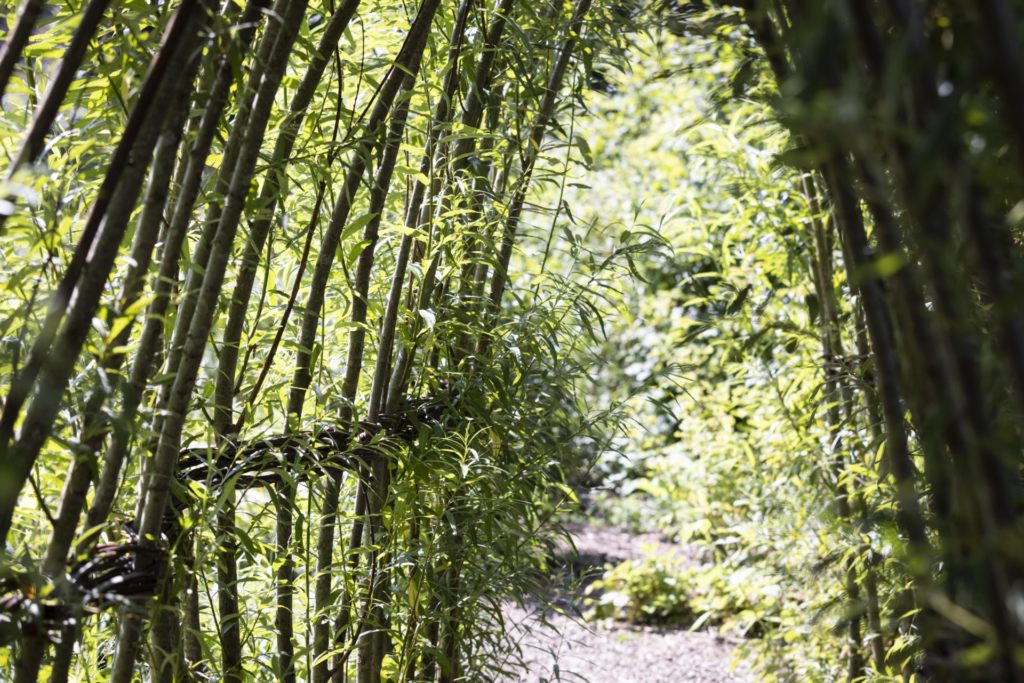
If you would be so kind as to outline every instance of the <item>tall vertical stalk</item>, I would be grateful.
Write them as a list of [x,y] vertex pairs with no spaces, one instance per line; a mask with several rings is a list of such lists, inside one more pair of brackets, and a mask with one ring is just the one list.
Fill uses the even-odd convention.
[[[260,256],[269,233],[289,158],[306,112],[321,81],[330,57],[361,1],[348,0],[337,8],[328,23],[298,89],[292,99],[289,113],[275,145],[259,200],[260,213],[250,227],[228,312],[219,356],[215,392],[214,430],[223,446],[228,445],[237,437],[238,429],[234,423],[233,410],[239,347]],[[234,534],[234,500],[226,500],[224,510],[218,511],[218,525],[221,549],[218,562],[218,600],[221,618],[222,675],[229,681],[241,681],[242,666]]]
[[[146,78],[143,88],[90,213],[77,250],[54,297],[54,301],[31,353],[29,363],[14,380],[0,419],[0,473],[4,482],[0,490],[0,544],[6,540],[18,495],[49,433],[59,408],[60,400],[89,331],[142,184],[163,120],[164,110],[152,107],[161,91],[174,91],[173,81],[166,78],[171,62],[182,46],[194,44],[188,39],[189,30],[196,28],[191,16],[199,10],[199,1],[184,0],[172,19]],[[12,438],[15,421],[33,383],[37,387],[17,438]],[[75,296],[59,334],[55,330],[73,290]]]
[[[368,163],[381,149],[381,139],[385,123],[402,90],[411,86],[419,67],[433,17],[439,4],[439,0],[424,0],[411,26],[400,51],[377,91],[373,107],[351,155],[351,161],[333,209],[329,225],[324,234],[320,250],[313,272],[300,329],[300,336],[291,391],[289,396],[288,411],[291,429],[296,429],[302,414],[306,393],[312,378],[311,364],[318,325],[328,283],[342,231],[346,224]],[[339,499],[340,479],[337,472],[330,472],[326,479],[318,537],[318,547],[327,552],[318,558],[318,566],[330,566],[333,562],[333,538]],[[324,579],[318,578],[317,607],[320,613],[314,625],[314,653],[318,659],[323,657],[327,647],[328,619],[323,609],[330,601],[329,590],[325,590]],[[349,363],[346,367],[346,378],[354,373],[357,384],[360,367],[353,364],[353,359],[362,357],[362,337],[349,336]],[[341,422],[352,422],[351,402],[356,394],[351,380],[347,379],[342,393],[346,396]],[[277,523],[281,537],[290,537],[290,520],[287,512]],[[314,676],[319,680],[324,680],[327,664],[321,660],[314,668]],[[383,209],[383,198],[375,204],[371,198],[371,212]],[[358,316],[356,293],[353,300],[352,315]],[[286,608],[289,598],[285,595],[282,599],[282,609]],[[365,293],[362,312],[365,320]],[[389,142],[385,144],[382,153],[386,153]],[[374,219],[379,224],[379,215]],[[390,170],[387,179],[390,184]]]
[[[56,73],[34,115],[31,126],[20,149],[8,169],[6,179],[11,180],[21,167],[38,159],[43,150],[43,142],[53,123],[84,58],[87,49],[95,34],[104,13],[111,0],[89,0],[82,10],[79,22]],[[8,52],[14,60],[20,55],[16,40],[28,40],[29,34],[12,36],[5,51],[5,59]],[[23,6],[31,9],[36,0],[27,0]],[[7,216],[0,214],[0,229]],[[31,26],[26,23],[24,31],[31,31]],[[21,21],[15,32],[22,30]]]
[[[191,320],[167,404],[156,453],[146,476],[145,497],[139,528],[140,544],[149,547],[158,546],[163,516],[171,495],[170,482],[175,472],[185,419],[215,313],[226,269],[277,90],[306,9],[304,0],[290,2],[282,18],[280,34],[266,65],[234,171],[209,256],[195,310]],[[142,625],[140,617],[123,614],[111,678],[112,683],[128,683],[132,676]]]
[[[155,151],[149,185],[138,222],[131,253],[131,266],[126,276],[118,310],[126,311],[139,297],[156,242],[161,231],[163,210],[190,103],[189,95],[199,59],[189,59],[190,66],[184,68],[173,99],[179,103],[168,116]],[[96,455],[101,448],[107,430],[102,406],[109,393],[106,381],[100,381],[86,400],[86,416],[81,438],[82,448],[73,460],[61,495],[57,514],[43,563],[43,573],[57,580],[62,576],[96,465]],[[132,327],[129,323],[108,346],[112,350],[103,358],[101,371],[108,377],[115,378],[126,356],[118,350],[127,343]],[[64,629],[64,637],[74,640],[78,630],[70,626]],[[26,647],[21,657],[42,656],[42,651],[29,655]],[[66,651],[57,657],[58,661],[69,657],[70,653]],[[182,51],[180,57],[191,56]]]
[[539,156],[548,126],[554,114],[563,81],[581,33],[585,19],[591,5],[591,0],[577,0],[572,17],[566,29],[566,34],[550,71],[543,97],[533,120],[522,164],[521,174],[511,200],[503,229],[500,249],[492,278],[489,297],[491,306],[496,308],[500,305],[507,282],[508,270],[519,224],[534,167]]
[[4,44],[0,49],[0,100],[2,100],[16,65],[22,55],[23,51],[40,16],[45,8],[45,0],[24,0],[17,12],[17,18],[13,30],[10,31]]

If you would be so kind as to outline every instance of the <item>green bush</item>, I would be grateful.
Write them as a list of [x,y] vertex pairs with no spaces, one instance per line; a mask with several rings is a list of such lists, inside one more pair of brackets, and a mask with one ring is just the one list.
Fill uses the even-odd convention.
[[647,558],[642,560],[629,560],[606,570],[602,577],[589,586],[587,600],[592,618],[610,618],[637,624],[690,624],[695,617],[690,600],[691,574],[677,564],[658,558]]
[[748,637],[761,637],[770,626],[783,624],[785,614],[793,611],[784,598],[786,593],[778,579],[762,566],[739,563],[688,565],[680,561],[656,556],[637,560],[629,560],[607,569],[602,576],[589,587],[587,600],[588,616],[594,619],[613,619],[641,625],[668,625],[686,627],[696,630],[708,626]]

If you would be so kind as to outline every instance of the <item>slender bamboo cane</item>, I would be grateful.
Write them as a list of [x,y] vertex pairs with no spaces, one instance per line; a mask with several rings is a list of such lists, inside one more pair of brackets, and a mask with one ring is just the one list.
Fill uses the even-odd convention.
[[277,140],[258,202],[260,213],[250,229],[227,319],[219,362],[217,393],[218,398],[215,428],[222,435],[232,426],[231,405],[238,355],[238,346],[245,320],[245,315],[261,252],[271,225],[287,163],[308,108],[325,71],[329,58],[362,0],[348,0],[337,8],[328,23],[298,89],[292,99],[289,114]]
[[[809,200],[813,218],[815,251],[817,255],[819,292],[822,311],[822,325],[828,325],[830,331],[828,343],[833,360],[825,362],[836,363],[836,359],[845,358],[839,320],[838,296],[833,283],[834,272],[832,261],[833,241],[821,219],[821,209],[816,186],[811,177],[805,177],[804,188]],[[882,630],[878,601],[877,576],[871,560],[872,551],[868,548],[863,571],[866,602],[863,610],[870,630],[870,644],[875,668],[878,673],[885,674],[885,636]],[[847,498],[845,513],[848,518],[855,506],[860,508],[860,533],[866,537],[874,527],[861,497],[851,493]],[[846,421],[851,424],[856,421],[856,408],[850,379],[838,379]],[[868,450],[881,441],[877,426],[881,420],[874,403],[869,397],[870,423],[868,427],[873,437]],[[857,337],[858,353],[865,358],[870,354],[864,330],[858,317]],[[851,652],[849,678],[860,675],[857,658]],[[852,622],[850,628],[852,647],[860,646]],[[854,601],[855,593],[848,588],[854,615],[861,609]],[[852,562],[848,569],[848,585],[853,571]],[[833,416],[833,427],[838,427]]]
[[[852,175],[845,160],[836,155],[823,165],[827,191],[835,205],[835,218],[843,236],[848,258],[845,263],[850,281],[859,289],[863,298],[869,333],[878,366],[878,377],[888,444],[886,453],[900,488],[901,527],[913,543],[927,547],[924,523],[921,517],[914,479],[914,468],[910,458],[903,416],[900,362],[894,346],[894,337],[887,311],[886,301],[879,278],[866,275],[865,265],[871,262],[872,254],[853,187]],[[748,24],[765,52],[777,82],[781,84],[788,80],[792,71],[779,38],[764,12],[755,4],[745,10]]]
[[572,17],[567,28],[567,34],[560,48],[549,75],[544,95],[533,121],[524,157],[521,175],[511,201],[503,230],[500,250],[491,283],[489,298],[492,308],[499,307],[506,287],[508,272],[517,231],[534,167],[539,156],[545,134],[555,111],[564,78],[581,33],[585,19],[591,5],[591,0],[577,0]]
[[[259,201],[261,213],[251,226],[228,312],[219,358],[215,392],[214,431],[222,441],[231,441],[239,431],[232,418],[239,346],[260,255],[270,230],[286,165],[308,107],[324,74],[329,58],[359,5],[361,0],[348,0],[336,9],[326,27],[304,77],[292,100],[289,115],[275,145]],[[232,539],[234,523],[233,501],[226,501],[226,508],[217,514],[222,550],[218,564],[219,580],[218,598],[221,615],[222,674],[228,681],[240,681],[242,668],[235,546]]]
[[[94,36],[104,13],[109,5],[111,0],[90,0],[82,10],[81,17],[60,65],[35,113],[32,124],[18,153],[9,167],[6,179],[11,180],[23,165],[36,161],[43,150],[43,142],[52,125],[83,60],[88,47]],[[15,39],[28,40],[29,34],[23,36],[13,35],[8,49],[13,59],[21,55]],[[0,230],[6,219],[6,215],[0,215]],[[26,0],[24,7],[30,6],[36,0]],[[26,32],[31,32],[31,26],[25,25]],[[21,29],[20,22],[15,32]]]
[[[233,49],[243,53],[252,39],[262,10],[268,4],[266,0],[250,0],[240,20],[241,28],[232,44],[219,61],[216,73],[196,135],[191,146],[184,175],[168,222],[158,272],[153,283],[153,300],[147,308],[146,320],[124,392],[120,416],[113,424],[114,429],[110,446],[105,454],[93,502],[87,515],[85,530],[94,529],[105,521],[113,504],[125,460],[127,456],[131,434],[126,426],[133,423],[146,386],[154,369],[160,365],[160,344],[164,329],[164,318],[169,306],[173,287],[177,279],[179,258],[186,238],[194,206],[199,196],[202,176],[234,79],[229,54]],[[79,552],[84,552],[86,548],[80,545]]]
[[18,10],[16,22],[14,28],[9,34],[5,43],[0,49],[0,100],[2,100],[16,65],[22,55],[34,28],[46,5],[45,0],[24,0]]
[[[501,0],[494,12],[494,17],[488,29],[486,44],[477,63],[473,79],[468,91],[460,123],[465,130],[471,131],[480,127],[485,111],[485,106],[497,101],[493,87],[496,60],[499,53],[498,46],[502,39],[509,17],[514,5],[514,0]],[[471,160],[478,139],[473,135],[465,135],[456,142],[452,160],[451,175],[457,179],[468,175],[467,182],[472,191],[469,203],[473,210],[467,223],[479,217],[483,203],[480,198],[484,173],[472,167]],[[468,307],[480,297],[473,285],[476,267],[484,258],[480,248],[480,236],[468,231],[463,241],[466,258],[460,281],[460,288],[466,292],[471,299]],[[460,336],[457,346],[465,356],[470,353],[470,340],[468,331]],[[483,154],[490,152],[494,144],[492,138],[486,136],[481,143]]]
[[[143,206],[138,220],[130,256],[130,262],[117,308],[123,315],[138,300],[145,283],[145,275],[152,261],[153,251],[162,231],[164,209],[168,198],[171,180],[191,103],[190,94],[199,59],[192,59],[172,99],[176,104],[168,116],[153,156],[152,170]],[[109,350],[102,361],[102,373],[115,378],[110,388],[102,381],[86,400],[82,443],[86,444],[84,456],[75,459],[65,483],[57,518],[44,563],[44,571],[52,574],[63,569],[85,502],[85,496],[91,482],[94,465],[91,460],[100,449],[107,431],[102,406],[109,393],[117,388],[117,375],[126,357],[122,349],[129,339],[134,325],[128,323],[108,345]]]
[[[259,153],[279,85],[306,9],[306,1],[299,0],[288,4],[282,19],[280,36],[266,65],[223,209],[197,301],[168,402],[163,408],[167,418],[163,423],[157,450],[147,475],[146,492],[139,528],[140,544],[158,546],[163,516],[171,495],[170,485],[177,463],[185,418],[216,310],[217,301]],[[142,627],[140,616],[124,613],[111,675],[112,683],[128,683],[132,675]]]
[[[166,365],[169,370],[179,366],[181,350],[197,305],[197,297],[203,279],[211,248],[220,225],[223,209],[249,128],[249,123],[261,85],[264,70],[278,49],[281,30],[281,20],[288,5],[288,0],[276,0],[259,44],[257,54],[242,92],[231,130],[223,149],[221,163],[216,179],[213,196],[207,207],[203,229],[191,259],[191,267],[186,278],[182,299],[179,303],[175,323],[174,333],[169,346]],[[161,395],[161,402],[167,402],[171,384],[166,384]],[[183,207],[183,220],[189,220],[193,206]],[[159,418],[156,423],[159,428]]]
[[[591,0],[577,0],[566,30],[566,35],[557,53],[548,76],[545,90],[537,112],[533,119],[522,160],[520,175],[509,202],[491,279],[488,303],[490,314],[495,315],[500,308],[507,281],[509,268],[516,240],[518,228],[535,165],[539,157],[548,126],[554,115],[556,105],[569,64],[581,35],[585,19],[591,7]],[[486,264],[482,262],[477,265],[476,276],[481,295],[486,274]],[[477,356],[484,356],[490,342],[488,335],[480,335],[477,346]]]
[[[345,396],[355,396],[363,360],[370,276],[374,264],[380,224],[408,114],[408,95],[402,92],[389,131],[387,141],[370,199],[370,211],[373,217],[364,229],[362,240],[366,245],[360,253],[357,264],[351,310],[351,321],[357,325],[350,333],[348,361],[342,391]],[[369,565],[378,570],[371,573],[375,580],[369,587],[369,613],[364,613],[363,620],[375,631],[364,634],[359,649],[358,680],[375,681],[379,676],[380,659],[378,639],[383,636],[383,603],[386,593],[386,576],[379,572],[378,559],[383,551],[375,549],[370,552]],[[383,545],[383,527],[381,517],[388,486],[388,462],[384,453],[377,453],[369,466],[371,482],[366,487],[367,526],[371,545]],[[403,91],[411,89],[413,81],[410,77],[403,86]]]
[[[378,91],[374,105],[366,125],[366,133],[361,136],[352,155],[352,160],[334,207],[330,224],[324,236],[309,288],[309,294],[302,321],[292,389],[289,399],[288,412],[294,429],[301,415],[307,389],[312,379],[311,368],[312,352],[321,311],[324,301],[327,281],[331,272],[341,233],[346,223],[368,162],[379,144],[380,131],[401,89],[418,71],[428,32],[439,3],[438,0],[425,0],[411,26],[401,50]],[[321,513],[323,520],[320,527],[326,534],[325,525],[333,531],[338,506],[339,484],[335,476],[328,476]],[[279,514],[278,529],[283,539],[290,536],[290,520],[286,511],[283,519]],[[317,622],[314,637],[322,648],[324,624]],[[342,422],[349,422],[352,418],[351,407],[343,409]],[[287,609],[288,596],[281,596],[281,610]],[[353,343],[362,344],[350,338],[350,354],[354,352]],[[318,668],[317,677],[323,676],[323,668]]]
[[[40,392],[29,406],[22,437],[40,439],[37,447],[30,442],[23,445],[23,454],[41,446],[58,407],[62,387],[67,381],[96,309],[125,228],[138,196],[163,120],[163,115],[154,115],[147,120],[140,130],[132,154],[135,164],[125,172],[117,193],[113,198],[95,249],[84,271],[75,302],[69,312],[63,333],[56,339],[56,347],[62,364],[52,361],[42,370],[41,378],[51,389],[47,392]],[[61,574],[84,498],[84,491],[79,491],[82,477],[75,477],[74,471],[69,481],[70,489],[62,500],[59,523],[54,526],[53,536],[44,565],[44,572],[55,577]],[[173,76],[163,87],[176,92],[183,90],[181,81],[190,80],[196,72],[187,66],[192,59],[191,50],[198,38],[198,13],[177,14],[168,31],[165,48],[173,54],[169,69]],[[25,639],[16,668],[16,681],[35,681],[45,652],[47,642],[41,636]],[[78,463],[78,474],[88,473],[89,467],[84,463]],[[20,438],[16,446],[24,443]]]
[[[187,38],[192,14],[199,10],[197,1],[184,0],[172,19],[148,74],[138,101],[112,160],[104,185],[111,186],[105,195],[102,188],[93,206],[79,249],[87,243],[92,247],[87,260],[82,256],[82,275],[67,292],[74,290],[76,295],[63,328],[54,340],[55,326],[50,323],[64,317],[63,309],[54,304],[32,351],[36,358],[34,372],[27,367],[14,380],[0,420],[0,457],[3,485],[0,491],[0,544],[6,539],[18,495],[48,435],[59,408],[60,400],[86,338],[144,178],[163,119],[164,110],[154,110],[152,106],[162,89],[168,88],[166,76],[172,60],[182,43],[192,44]],[[14,422],[37,374],[40,380],[17,439],[13,440]],[[63,286],[72,267],[70,266],[54,298],[55,302],[64,300]],[[86,237],[92,223],[98,229],[96,244]]]
[[[136,104],[133,108],[96,196],[75,250],[51,299],[41,330],[30,351],[27,363],[14,378],[0,417],[0,454],[5,451],[13,434],[15,422],[48,358],[66,308],[84,270],[124,171],[131,165],[130,151],[155,102],[170,58],[168,50],[161,49],[154,57]],[[23,147],[11,166],[9,177],[13,176],[20,164],[33,160],[41,153],[42,142],[65,95],[107,2],[91,2],[87,7],[61,67],[40,107]],[[189,0],[180,7],[186,16],[195,10],[198,4],[195,0]],[[6,536],[4,513],[0,508],[0,539]],[[166,35],[165,44],[174,44],[179,37]],[[0,214],[0,229],[6,216]]]
[[[184,539],[187,551],[178,553],[172,567],[165,573],[160,590],[156,597],[158,605],[152,618],[153,624],[150,634],[150,645],[147,651],[152,679],[155,683],[175,683],[183,679],[188,668],[186,664],[180,612],[182,605],[180,588],[184,582],[184,575],[191,575],[194,571],[193,549],[189,539]],[[170,539],[175,547],[184,540],[179,536]]]
[[[428,209],[422,206],[427,184],[417,179],[406,212],[406,225],[410,231],[401,240],[381,328],[380,338],[368,405],[367,420],[375,423],[384,409],[396,410],[397,404],[385,405],[385,386],[388,382],[391,357],[406,271],[414,238],[413,233],[423,221]],[[456,17],[451,36],[444,83],[433,118],[430,124],[421,166],[421,174],[425,176],[436,163],[435,152],[440,137],[450,124],[453,102],[459,82],[458,65],[468,18],[476,0],[463,0]],[[379,674],[384,655],[387,626],[384,622],[383,602],[390,575],[385,566],[384,553],[376,552],[378,583],[374,621],[377,626],[365,651],[369,653],[370,661],[366,667],[365,675],[370,681]],[[373,486],[369,502],[370,520],[371,542],[380,543],[376,538],[384,532],[380,517],[390,480],[389,464],[382,456],[374,463]],[[364,675],[365,654],[360,655],[360,676]],[[361,365],[361,358],[354,364],[350,356],[349,371]],[[359,373],[355,373],[353,384],[345,386],[355,391]],[[391,395],[396,398],[404,391],[399,385]],[[484,51],[491,46],[485,43]]]
[[[825,229],[816,212],[812,211],[814,255],[812,261],[813,278],[820,303],[820,329],[825,379],[826,423],[829,434],[829,447],[835,481],[834,490],[837,517],[842,524],[850,524],[852,520],[852,491],[843,482],[846,466],[845,457],[847,447],[844,440],[842,408],[850,403],[848,388],[840,375],[844,354],[837,301],[833,281],[832,255]],[[847,617],[849,657],[847,679],[851,683],[862,675],[864,664],[861,648],[860,621],[860,597],[854,561],[851,557],[846,563],[844,574],[849,611]],[[810,200],[810,185],[805,182],[805,192]],[[811,199],[812,206],[817,202]]]
[[[266,0],[251,0],[240,18],[241,30],[234,34],[233,43],[219,60],[203,113],[188,155],[181,160],[183,169],[174,207],[169,216],[167,228],[162,241],[163,252],[153,288],[154,296],[148,307],[144,328],[123,393],[121,415],[113,423],[112,440],[104,456],[95,494],[85,522],[86,537],[79,543],[78,554],[85,553],[96,541],[96,530],[107,518],[113,504],[127,452],[130,430],[126,427],[133,422],[146,384],[154,367],[159,365],[158,349],[164,325],[163,318],[170,301],[172,283],[176,277],[179,256],[186,234],[192,208],[198,196],[201,177],[233,80],[229,55],[232,50],[243,52],[254,34],[261,9],[267,4]],[[62,682],[67,679],[78,630],[76,622],[64,630],[54,665],[52,680]],[[147,219],[145,212],[139,223]]]
[[[494,74],[494,65],[499,53],[498,47],[504,34],[515,0],[500,0],[493,12],[494,18],[488,28],[486,39],[477,62],[472,81],[467,92],[460,123],[469,133],[480,127],[485,105],[488,101]],[[471,155],[476,142],[475,136],[468,134],[458,139],[456,143],[452,161],[453,176],[465,171],[471,163]]]
[[[312,378],[310,365],[327,284],[333,267],[341,233],[347,222],[356,195],[371,157],[379,150],[381,138],[385,132],[384,123],[407,76],[418,71],[429,28],[438,5],[438,0],[424,0],[393,66],[383,80],[361,138],[353,151],[342,189],[335,202],[330,223],[324,235],[309,287],[309,295],[304,310],[291,393],[289,397],[289,414],[296,417],[301,415],[306,393]],[[343,422],[352,419],[350,409],[344,409]]]
[[[230,190],[233,173],[237,168],[260,86],[264,66],[275,57],[275,51],[286,49],[286,43],[281,42],[281,27],[286,6],[285,0],[278,0],[271,12],[246,84],[239,99],[239,105],[232,130],[224,147],[220,170],[215,184],[213,200],[207,209],[204,228],[192,258],[192,267],[186,277],[183,295],[176,314],[174,331],[167,353],[166,365],[169,372],[180,366],[183,351],[198,302],[199,290],[212,249],[212,245],[221,223],[224,198]],[[159,620],[152,631],[156,637],[168,629],[165,623],[177,615],[169,605],[156,613]],[[157,405],[166,405],[170,400],[173,384],[165,383]],[[216,77],[216,82],[230,83],[230,61],[224,61],[221,66],[228,67]],[[154,434],[161,434],[165,414],[157,412],[152,425]],[[137,500],[136,519],[140,525],[146,499],[141,491]],[[192,204],[181,205],[182,227],[191,219]],[[248,8],[255,19],[267,3],[251,3]],[[152,648],[157,651],[169,651],[173,645],[154,643]],[[194,551],[181,554],[183,559],[194,559]],[[246,30],[246,39],[251,35],[255,25],[255,21]],[[144,485],[148,475],[148,469],[143,475],[140,485]],[[154,437],[151,447],[155,451],[159,441]],[[196,636],[190,629],[185,637],[191,639]],[[210,123],[214,128],[219,121],[211,117]],[[231,595],[219,595],[220,599],[227,601]],[[186,545],[192,543],[190,537],[183,540]],[[230,615],[238,611],[226,608]],[[145,466],[150,466],[152,461],[147,459]],[[172,262],[176,273],[176,259]],[[152,343],[158,343],[155,335]],[[198,191],[198,183],[193,187]]]
[[[381,411],[396,409],[395,405],[385,406],[385,387],[388,383],[391,355],[396,334],[398,313],[401,302],[406,271],[414,239],[414,232],[423,225],[426,213],[423,201],[428,187],[418,178],[414,182],[413,191],[405,211],[405,226],[410,232],[402,237],[399,248],[380,332],[380,339],[368,406],[368,419],[375,422]],[[463,0],[458,11],[450,40],[450,48],[445,69],[445,80],[430,124],[419,173],[425,178],[438,164],[436,150],[440,136],[451,124],[454,100],[459,82],[458,62],[462,50],[469,13],[477,0]],[[485,53],[492,47],[490,34],[482,48]]]
[[[895,340],[880,280],[868,270],[872,257],[861,214],[852,187],[852,178],[844,159],[833,152],[824,167],[827,187],[836,207],[835,216],[844,238],[845,259],[849,281],[860,290],[876,364],[887,440],[886,456],[896,480],[898,502],[897,515],[899,526],[910,541],[911,574],[918,580],[916,588],[925,592],[930,581],[927,559],[930,555],[914,480],[915,472],[910,458],[902,407],[901,366],[894,344]],[[759,6],[751,5],[746,8],[746,18],[755,36],[764,49],[778,83],[786,83],[792,70],[781,43],[765,12]],[[922,624],[930,638],[930,621]],[[821,145],[822,154],[829,149],[829,145]]]
[[[895,141],[899,185],[913,221],[917,243],[934,302],[940,348],[946,349],[937,385],[947,404],[949,445],[958,476],[951,480],[952,504],[968,511],[975,521],[953,520],[948,533],[951,549],[977,535],[981,547],[970,552],[984,557],[984,571],[1003,669],[1011,676],[1021,675],[1010,653],[1014,648],[1004,599],[1014,572],[1020,573],[1019,563],[1000,552],[998,539],[1011,521],[1020,492],[1008,474],[1009,462],[998,453],[992,439],[994,418],[983,389],[974,330],[967,325],[973,305],[961,287],[952,286],[964,269],[949,247],[954,239],[948,199],[959,191],[967,205],[967,240],[973,246],[981,264],[981,276],[996,304],[994,309],[1004,354],[1020,398],[1024,366],[1018,305],[1008,299],[1007,274],[1011,271],[1014,251],[1003,227],[990,219],[966,158],[960,150],[960,135],[949,98],[944,101],[922,82],[938,73],[925,51],[921,9],[917,2],[890,2],[889,7],[899,33],[903,34],[918,77],[910,79],[913,109],[899,111],[900,123],[930,131],[927,155],[950,173],[918,174],[921,156],[902,140]],[[876,79],[885,74],[886,60],[870,18],[861,12],[858,24]],[[952,558],[949,564],[949,589],[972,593],[976,578],[968,574],[959,579],[964,563]],[[886,221],[880,235],[892,235],[891,221]],[[963,183],[949,181],[947,177],[969,176]],[[975,531],[968,532],[965,525],[975,525]]]
[[[199,59],[191,59],[192,67],[186,68],[173,98],[178,104],[168,117],[154,155],[152,172],[142,211],[139,218],[131,253],[131,263],[120,299],[119,310],[126,311],[137,299],[144,283],[144,275],[150,264],[154,247],[162,228],[162,214],[190,102],[189,94]],[[63,573],[96,464],[95,459],[106,434],[102,406],[110,392],[107,382],[99,382],[86,401],[85,420],[81,441],[82,450],[73,461],[61,495],[56,519],[43,563],[43,573],[58,579]],[[102,361],[102,372],[113,379],[111,389],[116,387],[119,370],[125,357],[118,349],[126,343],[131,332],[130,323],[111,341],[109,348],[113,349]],[[77,637],[77,628],[69,626],[64,629],[63,637],[73,640]],[[69,647],[58,649],[57,661],[70,660]],[[56,681],[66,674],[57,675],[55,666]]]
[[[903,198],[914,220],[913,226],[936,312],[936,324],[951,357],[948,391],[957,402],[952,414],[964,424],[962,449],[953,451],[954,457],[959,454],[967,467],[978,467],[988,489],[987,494],[974,501],[981,524],[993,527],[1008,523],[1019,494],[1007,469],[1009,465],[996,453],[989,437],[993,433],[991,409],[983,393],[980,367],[978,363],[976,334],[969,326],[972,305],[963,288],[953,287],[963,266],[949,247],[954,238],[952,222],[948,213],[952,187],[944,174],[918,174],[913,169],[921,160],[906,144],[896,144]],[[936,75],[924,52],[922,28],[914,18],[922,16],[917,3],[911,2],[901,10],[893,4],[898,30],[904,33],[912,55],[917,57],[921,77],[911,79],[911,94],[915,105],[913,113],[905,113],[904,123],[930,129],[933,137],[927,152],[934,163],[941,164],[952,176],[962,165],[956,126],[951,111],[952,103],[942,101],[922,80]],[[979,201],[970,184],[967,189],[970,217],[975,218],[968,236],[992,267],[984,273],[994,294],[1004,296],[1002,259],[991,253],[1000,239],[979,208]],[[1016,357],[1014,337],[1017,326],[1013,319],[1004,319],[1004,335],[1008,341],[1009,357]],[[988,537],[997,532],[991,528],[983,534]],[[970,498],[970,491],[961,492]]]

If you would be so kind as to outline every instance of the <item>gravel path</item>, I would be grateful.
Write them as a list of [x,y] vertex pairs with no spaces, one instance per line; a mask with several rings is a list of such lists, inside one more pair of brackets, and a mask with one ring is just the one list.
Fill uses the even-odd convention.
[[[577,618],[529,605],[524,607],[510,605],[505,608],[506,623],[510,625],[510,633],[519,643],[528,666],[525,672],[509,681],[524,683],[545,683],[557,681],[582,681],[594,683],[752,683],[754,676],[734,657],[735,643],[714,633],[638,627],[616,622],[583,622]],[[684,559],[690,558],[686,548],[662,542],[655,534],[633,535],[615,528],[582,526],[571,531],[579,555],[570,557],[577,570],[598,569],[603,565],[658,554],[672,554]],[[578,594],[554,602],[571,612],[578,601]]]

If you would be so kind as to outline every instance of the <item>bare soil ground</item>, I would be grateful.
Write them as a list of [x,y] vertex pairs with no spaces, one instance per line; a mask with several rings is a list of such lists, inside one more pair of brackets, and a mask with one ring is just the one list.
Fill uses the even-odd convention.
[[[638,627],[616,622],[583,622],[578,615],[582,602],[579,588],[553,600],[557,611],[539,605],[507,606],[504,614],[511,633],[522,649],[528,669],[512,680],[522,683],[547,683],[557,681],[584,681],[592,683],[750,683],[755,679],[742,661],[737,661],[734,641],[712,632]],[[690,556],[687,548],[664,542],[653,534],[635,535],[613,527],[579,526],[572,529],[572,535],[578,554],[567,548],[562,550],[585,585],[588,571],[594,576],[605,565],[652,555],[671,554],[684,559]]]

